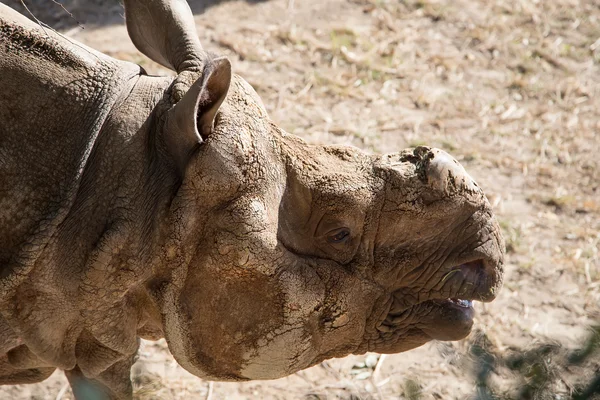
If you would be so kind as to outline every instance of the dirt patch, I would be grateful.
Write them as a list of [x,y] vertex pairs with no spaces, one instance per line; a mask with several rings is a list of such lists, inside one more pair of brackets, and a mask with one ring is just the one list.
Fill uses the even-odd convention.
[[[589,322],[599,319],[600,289],[600,72],[600,7],[595,0],[516,1],[354,0],[274,0],[258,3],[230,1],[197,8],[196,22],[204,45],[208,50],[229,56],[236,71],[257,89],[275,122],[312,142],[350,144],[375,152],[390,152],[421,143],[441,148],[457,157],[489,195],[504,229],[508,250],[505,286],[495,303],[477,306],[476,331],[484,332],[499,352],[551,339],[569,348],[586,335]],[[386,356],[370,355],[333,360],[281,380],[236,384],[203,382],[177,367],[163,342],[144,344],[136,380],[138,399],[231,398],[297,398],[406,398],[417,388],[425,398],[464,399],[475,392],[468,349],[476,335],[457,343],[433,343],[403,354]],[[92,23],[82,30],[58,9],[56,25],[72,37],[117,58],[134,61],[153,73],[168,73],[138,53],[128,39],[116,3],[98,0],[87,2],[72,0],[66,7],[81,7],[84,17],[74,18]],[[64,388],[63,400],[72,398],[61,374],[39,385],[0,388],[0,398],[55,398]],[[494,379],[508,389],[514,379],[500,370]],[[52,23],[52,17],[38,10],[39,18]],[[570,390],[564,385],[555,389],[559,395]]]

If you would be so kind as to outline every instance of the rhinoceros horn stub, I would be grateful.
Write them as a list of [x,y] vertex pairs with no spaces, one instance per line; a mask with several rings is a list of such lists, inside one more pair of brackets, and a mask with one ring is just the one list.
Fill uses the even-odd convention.
[[206,57],[199,40],[195,26],[192,12],[185,0],[124,0],[126,23],[129,35],[138,50],[156,62],[179,73],[185,70],[201,67]]

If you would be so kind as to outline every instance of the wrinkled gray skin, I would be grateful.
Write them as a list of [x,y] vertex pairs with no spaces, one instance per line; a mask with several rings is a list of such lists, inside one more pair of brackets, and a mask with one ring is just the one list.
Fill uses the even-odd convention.
[[231,74],[229,60],[208,55],[200,47],[189,8],[183,0],[125,0],[126,18],[131,38],[144,54],[179,73],[176,78],[150,77],[137,65],[115,60],[31,22],[0,4],[0,384],[31,383],[46,379],[56,367],[65,370],[78,398],[131,398],[130,370],[140,338],[165,338],[176,360],[192,374],[215,381],[279,378],[329,358],[367,352],[398,353],[435,339],[458,340],[471,330],[473,309],[448,298],[492,301],[502,283],[503,240],[484,193],[457,162],[443,151],[422,147],[377,157],[350,147],[312,146],[274,126],[253,89],[241,78]]

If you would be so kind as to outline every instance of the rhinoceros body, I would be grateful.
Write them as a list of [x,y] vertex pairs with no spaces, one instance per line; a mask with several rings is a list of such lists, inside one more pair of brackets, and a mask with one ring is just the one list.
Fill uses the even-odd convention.
[[421,147],[378,157],[350,147],[312,146],[274,126],[258,97],[245,80],[232,74],[228,60],[207,55],[200,46],[189,9],[183,0],[125,1],[128,30],[136,46],[148,56],[178,72],[175,78],[149,76],[137,65],[115,60],[36,24],[0,4],[0,384],[33,383],[47,378],[57,367],[65,370],[77,398],[128,398],[132,395],[129,374],[140,338],[165,339],[180,365],[202,378],[224,380],[268,379],[284,376],[329,358],[371,351],[387,353],[406,351],[432,339],[457,340],[469,334],[473,315],[471,300],[492,301],[502,282],[503,241],[484,193],[453,158],[439,150]]

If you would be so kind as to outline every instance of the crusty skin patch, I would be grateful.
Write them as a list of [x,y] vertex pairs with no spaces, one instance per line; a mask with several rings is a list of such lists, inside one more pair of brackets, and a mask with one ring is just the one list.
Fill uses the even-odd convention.
[[[175,78],[149,77],[136,65],[115,60],[41,28],[0,4],[0,304],[0,384],[31,383],[46,379],[56,367],[65,370],[76,396],[83,399],[89,389],[107,398],[131,398],[132,388],[129,376],[140,338],[165,338],[173,355],[182,366],[199,377],[218,380],[270,379],[285,376],[329,358],[373,351],[387,353],[406,351],[432,339],[457,340],[469,333],[473,317],[458,299],[492,301],[501,286],[504,248],[500,230],[484,194],[458,162],[441,150],[421,147],[387,155],[370,155],[356,148],[310,145],[274,125],[251,85],[232,73],[228,60],[204,55],[180,1],[149,0],[147,4],[162,5],[150,17],[169,18],[164,28],[186,33],[182,46],[162,42],[148,50],[142,40],[136,44],[179,72]],[[138,39],[147,37],[133,11],[131,20]],[[127,0],[125,6],[132,10],[144,3]]]

